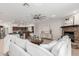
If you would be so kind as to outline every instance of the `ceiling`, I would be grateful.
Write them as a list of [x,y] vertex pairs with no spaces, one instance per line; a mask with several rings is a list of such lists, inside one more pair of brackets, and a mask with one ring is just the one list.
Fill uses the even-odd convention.
[[[29,3],[30,6],[29,7],[27,6],[23,6],[23,3],[0,3],[0,21],[9,22],[16,24],[26,24],[32,21],[33,19],[33,15],[38,14],[42,14],[42,15],[47,17],[48,18],[55,18],[53,20],[56,18],[62,18],[69,15],[73,14],[73,11],[77,10],[78,13],[79,7],[79,3]],[[55,17],[52,16],[56,15],[55,16]]]

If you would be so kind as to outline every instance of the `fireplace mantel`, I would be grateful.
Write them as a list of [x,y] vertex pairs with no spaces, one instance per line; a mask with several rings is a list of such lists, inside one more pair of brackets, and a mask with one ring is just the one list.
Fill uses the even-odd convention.
[[67,26],[61,26],[61,28],[70,27],[79,27],[79,25],[71,25]]

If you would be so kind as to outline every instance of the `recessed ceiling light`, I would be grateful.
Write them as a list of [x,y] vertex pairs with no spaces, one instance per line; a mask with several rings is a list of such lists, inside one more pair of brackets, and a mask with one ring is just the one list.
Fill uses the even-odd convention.
[[73,12],[73,13],[77,13],[77,10],[76,10],[74,11]]
[[52,15],[52,17],[56,17],[56,15]]

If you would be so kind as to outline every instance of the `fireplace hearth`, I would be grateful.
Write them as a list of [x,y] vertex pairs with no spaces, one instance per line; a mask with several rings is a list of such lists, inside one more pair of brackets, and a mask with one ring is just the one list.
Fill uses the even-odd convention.
[[64,35],[68,35],[69,37],[70,39],[71,37],[71,41],[74,42],[75,42],[74,39],[74,32],[64,32]]

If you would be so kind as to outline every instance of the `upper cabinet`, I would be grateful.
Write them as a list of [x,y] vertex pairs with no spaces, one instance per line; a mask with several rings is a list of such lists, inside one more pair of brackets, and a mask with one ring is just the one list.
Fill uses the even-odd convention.
[[68,17],[66,17],[64,21],[65,21],[64,24],[64,26],[73,25],[79,25],[79,13]]

